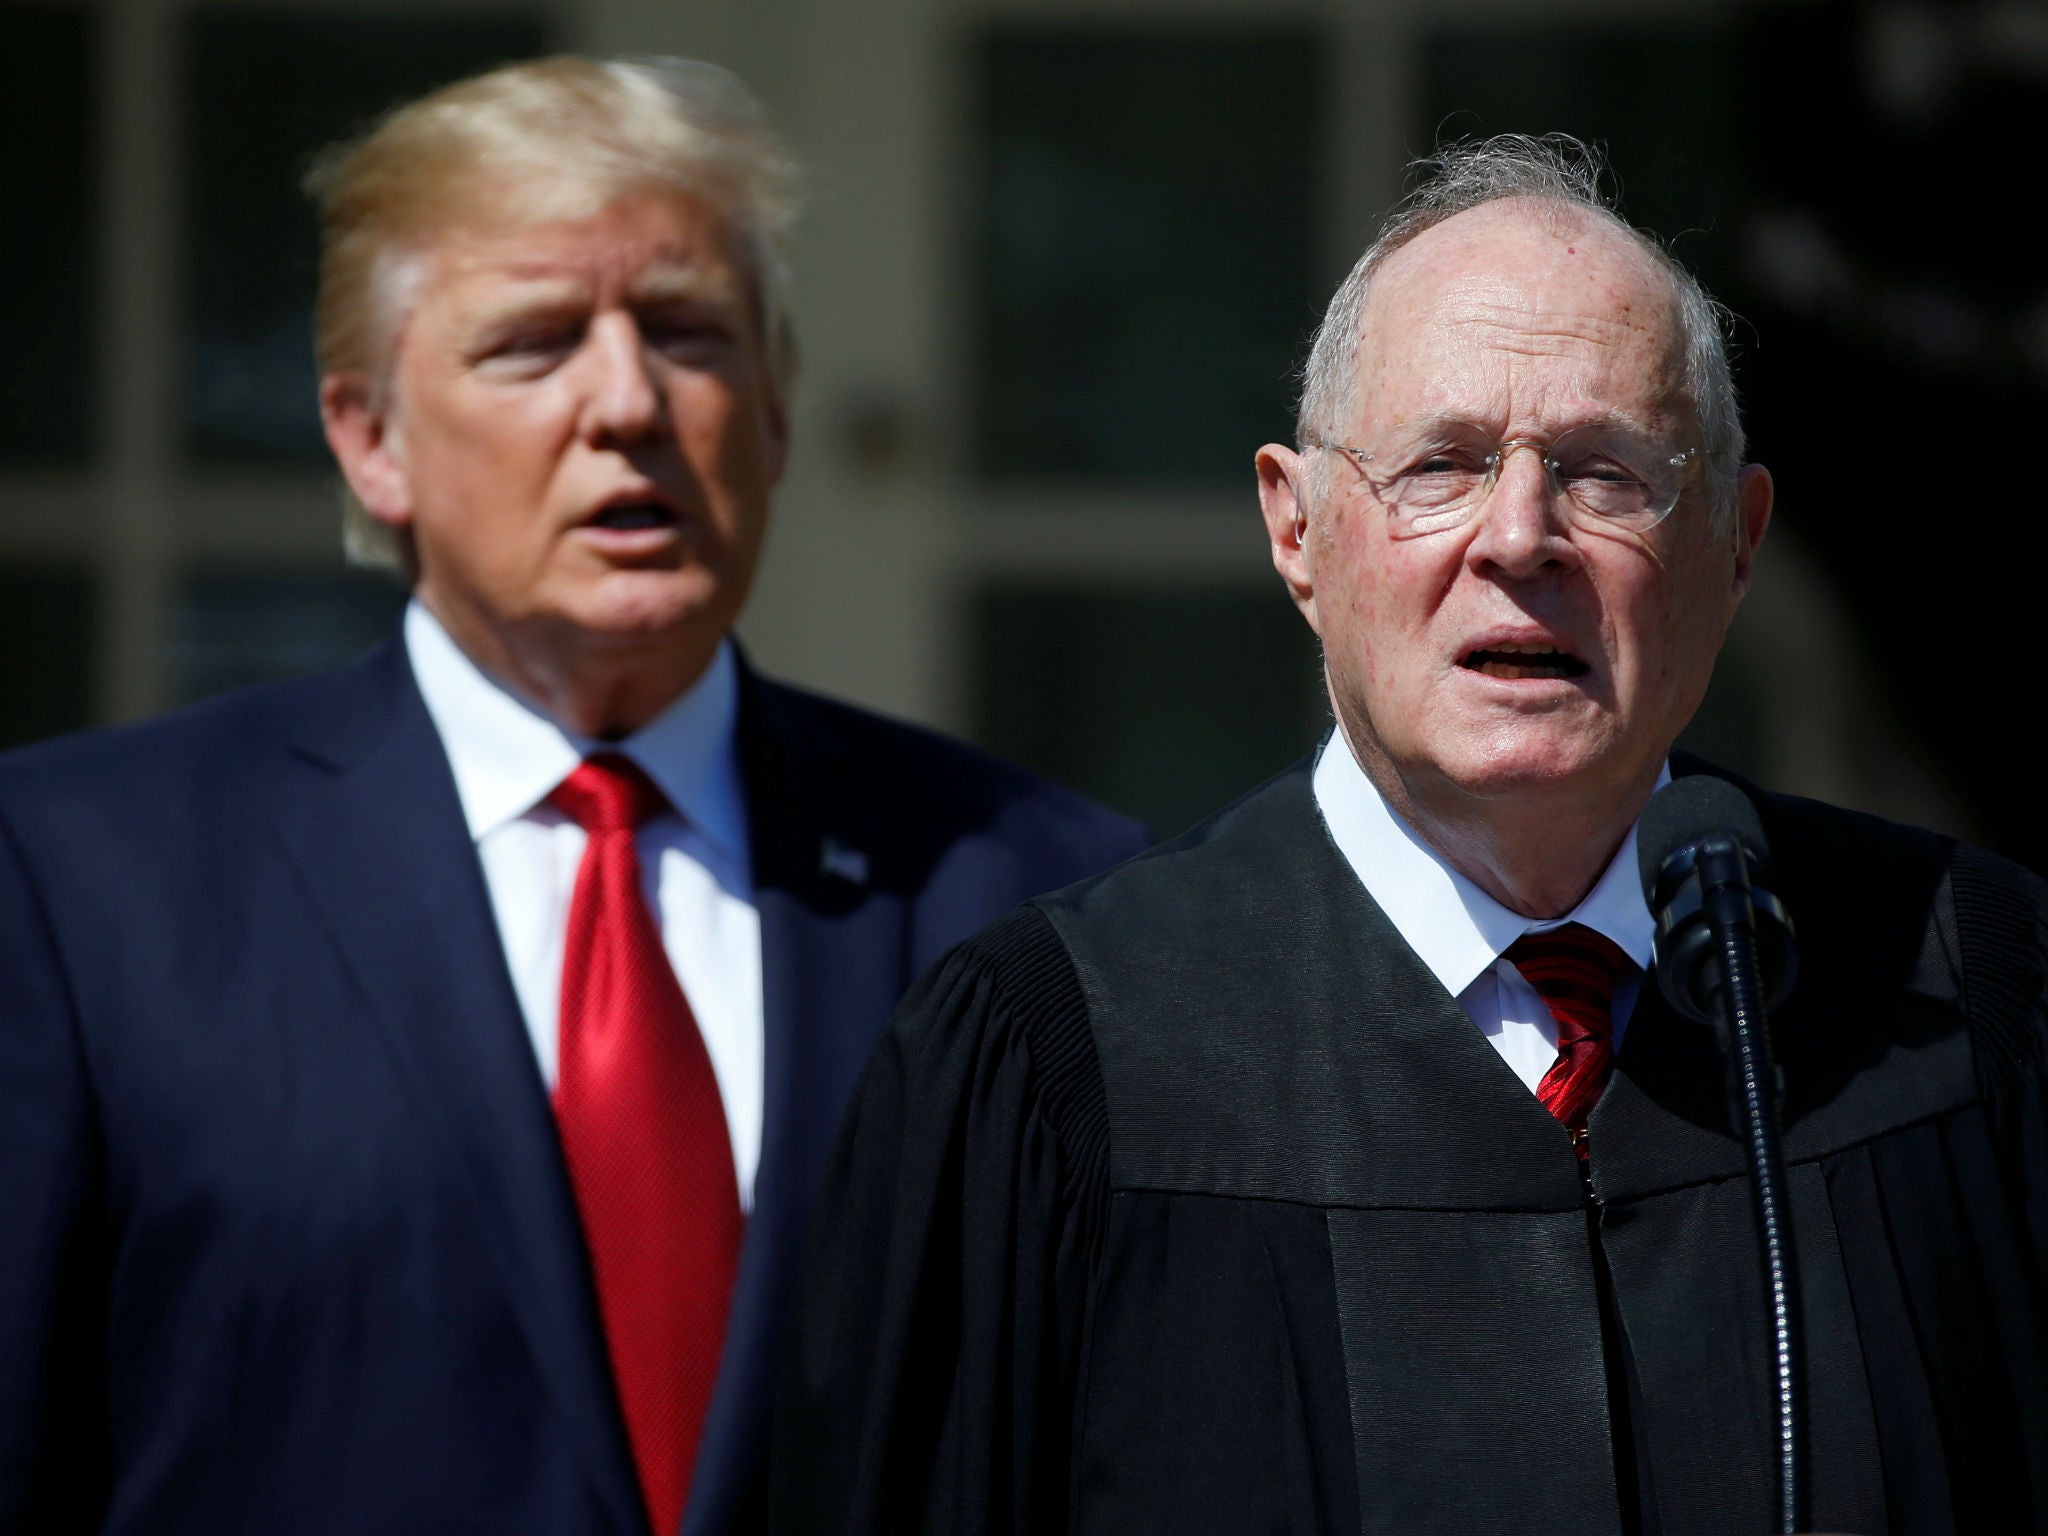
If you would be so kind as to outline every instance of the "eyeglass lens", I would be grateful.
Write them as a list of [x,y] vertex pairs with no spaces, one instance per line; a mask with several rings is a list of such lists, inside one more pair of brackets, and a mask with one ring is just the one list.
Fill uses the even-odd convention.
[[1526,447],[1540,455],[1552,494],[1562,496],[1575,514],[1597,524],[1648,527],[1668,513],[1679,497],[1687,454],[1674,453],[1667,443],[1624,429],[1595,424],[1561,433],[1547,445],[1522,438],[1499,443],[1478,432],[1436,432],[1429,439],[1369,455],[1370,462],[1360,464],[1381,500],[1411,534],[1431,532],[1461,524],[1487,498],[1515,450]]

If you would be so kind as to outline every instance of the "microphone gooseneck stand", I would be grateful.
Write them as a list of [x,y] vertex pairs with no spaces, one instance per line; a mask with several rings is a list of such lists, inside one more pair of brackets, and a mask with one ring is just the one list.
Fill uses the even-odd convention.
[[[1779,1515],[1782,1536],[1806,1529],[1804,1362],[1802,1331],[1798,1322],[1798,1278],[1786,1195],[1778,1110],[1778,1076],[1773,1064],[1748,884],[1740,849],[1731,841],[1701,847],[1699,871],[1726,984],[1720,989],[1722,1039],[1730,1064],[1730,1091],[1735,1124],[1746,1143],[1766,1290],[1770,1305],[1776,1385]],[[1717,880],[1725,857],[1733,862],[1733,880]]]
[[1766,1011],[1788,992],[1796,964],[1789,917],[1762,881],[1769,868],[1768,850],[1753,806],[1725,781],[1691,778],[1676,781],[1654,798],[1644,817],[1641,852],[1644,883],[1657,924],[1655,964],[1660,985],[1678,1012],[1715,1027],[1729,1066],[1728,1084],[1734,1128],[1746,1145],[1766,1296],[1770,1307],[1776,1408],[1777,1512],[1781,1536],[1805,1531],[1808,1510],[1805,1446],[1804,1351],[1799,1316],[1799,1290],[1779,1127],[1780,1080],[1772,1059]]

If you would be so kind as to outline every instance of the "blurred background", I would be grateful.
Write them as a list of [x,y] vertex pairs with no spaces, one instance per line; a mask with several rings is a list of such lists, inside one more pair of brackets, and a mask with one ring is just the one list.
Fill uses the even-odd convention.
[[1691,746],[1777,785],[1973,836],[2038,868],[2048,866],[2048,822],[2023,734],[2031,693],[2008,670],[2029,645],[2048,370],[2048,258],[2023,231],[2048,84],[2048,8],[2004,0],[1856,5],[1784,0],[537,0],[0,0],[0,295],[0,744],[157,712],[236,685],[344,662],[388,632],[404,593],[342,563],[335,484],[318,435],[310,341],[315,225],[296,185],[308,153],[399,99],[505,59],[554,50],[695,54],[739,71],[811,167],[813,194],[794,246],[803,365],[795,459],[742,636],[764,668],[973,737],[1174,831],[1297,757],[1328,724],[1314,648],[1266,562],[1250,461],[1260,442],[1289,437],[1295,370],[1321,306],[1400,189],[1403,162],[1445,136],[1565,129],[1609,146],[1628,216],[1659,232],[1739,314],[1736,360],[1755,452],[1778,473],[1779,521]]

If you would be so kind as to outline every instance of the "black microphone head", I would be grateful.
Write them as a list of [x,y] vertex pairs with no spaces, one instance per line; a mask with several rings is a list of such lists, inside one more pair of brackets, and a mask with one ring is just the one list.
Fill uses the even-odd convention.
[[1759,883],[1768,884],[1771,869],[1768,843],[1755,807],[1746,795],[1726,781],[1703,773],[1676,778],[1652,796],[1641,815],[1638,832],[1638,866],[1645,898],[1653,913],[1660,909],[1659,880],[1673,855],[1714,835],[1732,837],[1748,855]]
[[1771,889],[1772,873],[1768,846],[1757,811],[1747,796],[1726,781],[1702,774],[1674,780],[1650,798],[1638,827],[1639,872],[1647,904],[1656,922],[1655,967],[1661,988],[1679,1013],[1703,1022],[1717,1023],[1722,1003],[1724,937],[1740,932],[1752,936],[1765,1006],[1775,1007],[1790,990],[1798,969],[1791,919]]

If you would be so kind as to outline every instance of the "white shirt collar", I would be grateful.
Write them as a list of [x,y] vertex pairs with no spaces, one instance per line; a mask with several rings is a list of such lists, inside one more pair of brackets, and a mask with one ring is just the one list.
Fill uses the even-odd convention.
[[[1450,866],[1391,809],[1357,763],[1341,728],[1327,741],[1314,771],[1313,791],[1329,833],[1350,866],[1401,935],[1451,995],[1460,995],[1523,934],[1577,921],[1611,938],[1639,967],[1648,968],[1655,926],[1642,894],[1637,873],[1637,831],[1634,825],[1594,887],[1576,908],[1561,920],[1533,921],[1507,909]],[[1670,781],[1668,765],[1660,771],[1657,788]]]
[[737,758],[738,677],[730,641],[721,644],[706,672],[691,689],[640,730],[619,743],[602,743],[573,733],[486,674],[457,645],[422,603],[410,603],[404,621],[404,642],[421,694],[448,756],[470,836],[476,840],[534,809],[587,754],[604,750],[621,751],[646,771],[685,819],[717,847],[744,857],[747,850],[745,804]]

